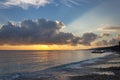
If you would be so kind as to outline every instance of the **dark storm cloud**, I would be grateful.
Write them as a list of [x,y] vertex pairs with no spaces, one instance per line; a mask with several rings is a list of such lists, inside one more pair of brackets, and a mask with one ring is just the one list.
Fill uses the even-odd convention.
[[1,29],[0,30],[0,43],[1,45],[4,44],[17,45],[18,44],[22,45],[21,44],[25,45],[34,44],[65,44],[78,45],[76,44],[90,45],[91,42],[97,39],[98,36],[96,34],[92,33],[87,33],[83,34],[83,36],[82,37],[76,36],[71,33],[63,32],[60,30],[65,26],[62,22],[58,21],[52,21],[44,19],[39,19],[35,21],[31,20],[26,20],[22,21],[19,25],[16,25],[10,22],[9,21],[7,25],[3,25]]
[[7,25],[3,25],[1,29],[0,30],[0,44],[12,44],[10,45],[19,44],[67,44],[72,42],[70,42],[75,36],[71,33],[67,33],[61,32],[61,30],[64,26],[65,25],[61,22],[57,21],[51,21],[44,19],[39,19],[35,21],[31,20],[26,20],[22,21],[20,25],[19,26],[15,25],[10,22]]

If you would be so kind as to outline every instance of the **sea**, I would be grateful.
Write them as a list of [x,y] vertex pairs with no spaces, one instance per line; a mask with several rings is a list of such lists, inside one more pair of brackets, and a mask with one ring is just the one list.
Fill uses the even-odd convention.
[[28,73],[32,75],[34,73],[36,73],[40,71],[45,71],[43,70],[49,69],[54,67],[63,65],[68,64],[75,63],[73,62],[78,62],[91,59],[103,57],[107,55],[108,55],[112,54],[110,53],[99,54],[91,53],[91,51],[87,50],[78,50],[72,51],[74,50],[70,51],[71,50],[67,51],[11,51],[7,50],[9,51],[0,51],[0,80],[13,80],[18,77],[20,76],[18,75],[25,75],[23,74]]

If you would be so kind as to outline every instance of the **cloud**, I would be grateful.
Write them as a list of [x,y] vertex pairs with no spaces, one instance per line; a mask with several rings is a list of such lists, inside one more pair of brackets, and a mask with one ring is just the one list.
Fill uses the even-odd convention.
[[85,0],[60,0],[61,3],[68,7],[79,6],[81,6],[88,3],[92,2],[93,1]]
[[86,45],[90,45],[91,42],[97,39],[97,35],[93,33],[87,33],[83,34],[83,36],[82,37],[73,35],[72,33],[62,32],[62,30],[65,26],[63,22],[58,21],[54,21],[43,19],[40,19],[36,20],[26,20],[22,21],[19,25],[14,24],[10,22],[9,21],[7,25],[3,25],[1,29],[0,30],[0,44],[2,45],[6,44],[13,45],[21,45],[38,44],[59,44],[57,45],[62,44],[60,45],[64,44],[68,44],[75,45],[79,44]]
[[67,6],[67,7],[80,6],[86,3],[89,3],[91,1],[87,0],[2,0],[4,1],[0,1],[0,8],[8,8],[13,6],[17,6],[23,8],[23,9],[27,9],[31,6],[38,8],[42,6],[44,6],[48,4],[62,5],[60,4]]
[[120,26],[108,26],[104,27],[98,28],[98,30],[102,31],[106,31],[119,32],[120,30]]
[[101,41],[97,41],[93,42],[93,45],[98,46],[108,46],[109,44],[107,40],[99,40]]
[[4,8],[3,7],[17,6],[22,7],[24,9],[26,9],[31,6],[34,6],[38,8],[45,5],[50,3],[52,0],[8,0],[0,2],[1,7],[0,5],[0,7]]
[[107,42],[111,45],[118,45],[118,43],[120,40],[120,34],[119,34]]
[[[78,2],[78,0],[62,0],[60,2],[65,5],[65,6],[72,7],[73,5],[80,5],[80,2]],[[80,1],[81,1],[81,0]]]
[[120,40],[120,34],[118,34],[115,38],[115,39]]
[[[117,45],[120,40],[120,34],[110,40],[107,40],[99,39],[105,36],[106,37],[108,37],[111,35],[108,33],[104,33],[100,34],[100,36],[94,33],[90,32],[85,33],[81,36],[76,36],[72,33],[63,32],[62,30],[65,26],[66,25],[62,22],[58,21],[54,21],[43,19],[39,19],[37,20],[25,20],[20,22],[20,24],[9,22],[7,23],[9,24],[3,25],[0,29],[0,45],[8,44],[11,45],[22,45],[39,44],[49,44],[47,45],[56,44],[60,45],[64,44],[77,45],[84,45],[88,46],[93,45],[92,43],[94,43],[94,45],[98,46],[102,46]],[[109,38],[105,38],[107,39]]]
[[94,42],[95,45],[98,46],[109,46],[118,45],[118,43],[120,40],[120,34],[117,35],[117,36],[109,40],[102,40]]
[[81,38],[81,42],[79,43],[86,45],[91,45],[91,41],[92,42],[99,38],[99,36],[93,33],[84,33],[82,37]]
[[111,35],[108,33],[101,33],[100,36],[103,37],[109,37]]
[[0,30],[0,44],[9,44],[13,45],[20,44],[66,44],[70,43],[70,41],[74,38],[76,37],[71,33],[67,33],[61,32],[61,29],[65,26],[62,22],[58,21],[52,21],[44,19],[39,19],[35,21],[31,20],[25,20],[21,22],[20,26],[16,25],[15,25],[10,22],[6,25],[3,25],[1,29]]

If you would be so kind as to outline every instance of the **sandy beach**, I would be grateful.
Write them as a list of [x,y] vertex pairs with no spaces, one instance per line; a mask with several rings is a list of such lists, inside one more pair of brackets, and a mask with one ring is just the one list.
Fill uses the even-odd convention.
[[54,68],[50,68],[39,72],[38,70],[37,76],[35,73],[35,75],[30,77],[26,77],[24,76],[15,78],[14,80],[119,80],[120,78],[120,55],[116,53],[114,53],[109,55],[108,55],[104,57],[93,59],[83,61],[69,64],[64,65],[55,67]]

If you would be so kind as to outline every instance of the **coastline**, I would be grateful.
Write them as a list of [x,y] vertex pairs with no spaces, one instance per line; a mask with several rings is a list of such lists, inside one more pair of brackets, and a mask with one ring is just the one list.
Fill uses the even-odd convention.
[[[120,55],[118,54],[113,54],[115,53],[108,55],[107,56],[98,58],[90,59],[84,61],[68,64],[66,64],[64,65],[51,68],[41,71],[40,71],[33,73],[35,75],[32,75],[28,74],[30,73],[26,74],[30,76],[25,76],[25,74],[23,75],[18,75],[13,79],[11,80],[108,80],[107,78],[112,78],[110,79],[109,80],[112,80],[113,80],[114,77],[114,79],[115,80],[119,78],[120,78],[118,75],[120,75],[120,58],[119,60]],[[95,78],[95,79],[92,78],[96,77]],[[99,78],[100,77],[102,78]]]

